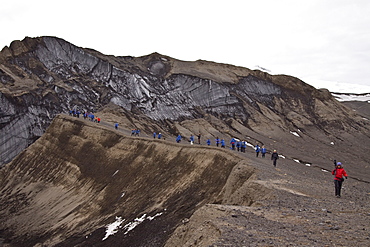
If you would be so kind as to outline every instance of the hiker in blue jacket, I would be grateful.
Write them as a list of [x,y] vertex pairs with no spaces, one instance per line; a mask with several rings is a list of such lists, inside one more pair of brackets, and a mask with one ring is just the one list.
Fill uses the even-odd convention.
[[255,146],[256,156],[257,157],[258,157],[260,152],[260,148],[258,144]]
[[241,142],[239,141],[237,141],[236,145],[237,151],[240,151],[241,146]]
[[225,140],[223,139],[221,139],[221,148],[225,148]]
[[241,146],[241,152],[245,153],[246,147],[246,142],[244,141],[242,141]]
[[211,144],[210,138],[209,140],[208,138],[206,142],[208,146]]
[[234,150],[235,150],[235,145],[236,141],[233,137],[230,142],[231,146],[232,146],[231,149]]
[[180,134],[179,134],[176,139],[177,144],[178,143],[181,142],[182,137],[181,136]]
[[218,136],[215,140],[217,148],[219,146],[220,142],[220,140]]
[[265,158],[265,155],[267,151],[265,147],[266,146],[262,146],[261,150],[262,158]]
[[190,137],[190,144],[193,145],[194,143],[194,136],[192,134]]
[[158,139],[161,139],[162,135],[160,132],[158,135]]

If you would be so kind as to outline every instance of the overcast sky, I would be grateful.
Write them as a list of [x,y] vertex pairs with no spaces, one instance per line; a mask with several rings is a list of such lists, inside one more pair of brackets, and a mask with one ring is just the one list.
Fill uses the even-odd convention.
[[13,40],[21,40],[25,37],[56,36],[81,47],[91,48],[106,54],[118,56],[141,56],[156,52],[181,60],[192,61],[200,59],[230,64],[255,69],[259,66],[268,69],[271,74],[285,74],[295,76],[316,87],[326,87],[333,91],[339,91],[343,83],[354,84],[351,90],[356,93],[370,93],[370,0],[364,0],[227,0],[189,0],[185,1],[165,0],[123,0],[119,1],[107,0],[98,1],[72,0],[57,1],[43,0],[0,0],[0,24],[1,28],[0,47],[9,46]]

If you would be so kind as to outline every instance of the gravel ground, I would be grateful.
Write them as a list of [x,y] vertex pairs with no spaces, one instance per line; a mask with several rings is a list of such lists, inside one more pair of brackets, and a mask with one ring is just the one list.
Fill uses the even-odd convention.
[[251,164],[259,169],[257,182],[272,189],[269,196],[255,202],[253,206],[241,206],[209,204],[197,211],[186,224],[177,229],[167,245],[190,246],[370,246],[370,221],[369,198],[370,187],[368,183],[349,178],[344,183],[341,198],[335,198],[334,193],[334,185],[331,173],[314,166],[309,166],[285,159],[279,158],[277,168],[273,167],[269,157],[262,159],[248,153],[244,156],[252,160]]

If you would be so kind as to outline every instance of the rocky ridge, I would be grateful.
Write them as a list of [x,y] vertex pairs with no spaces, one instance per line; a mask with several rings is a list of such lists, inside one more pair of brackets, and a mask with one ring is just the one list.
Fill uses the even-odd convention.
[[[201,119],[208,115],[225,124],[229,128],[235,129],[236,123],[265,136],[278,137],[283,133],[300,130],[305,134],[312,137],[325,128],[326,135],[335,136],[337,129],[353,132],[369,133],[367,122],[334,99],[327,90],[317,90],[296,78],[282,75],[273,76],[261,71],[204,61],[185,62],[155,53],[140,58],[107,56],[91,49],[81,48],[56,37],[40,37],[38,38],[26,38],[22,41],[14,41],[10,46],[3,49],[0,55],[0,98],[1,110],[0,115],[2,133],[0,145],[2,164],[9,162],[20,152],[41,136],[55,115],[73,109],[95,112],[107,105],[117,105],[129,113],[149,118],[152,122],[144,129],[150,132],[154,123],[160,123],[164,131],[174,135],[178,132],[173,123],[194,119]],[[225,132],[223,128],[218,132]]]

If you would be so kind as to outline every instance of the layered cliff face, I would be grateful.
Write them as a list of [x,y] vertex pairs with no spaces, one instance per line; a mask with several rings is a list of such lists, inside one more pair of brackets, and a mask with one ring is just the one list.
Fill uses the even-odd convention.
[[[154,123],[160,123],[164,131],[173,134],[179,130],[173,123],[194,119],[203,119],[207,116],[215,117],[230,129],[242,134],[238,125],[266,136],[281,136],[281,133],[299,129],[309,135],[309,131],[323,131],[334,136],[336,129],[365,132],[369,130],[367,123],[332,98],[329,92],[317,90],[296,78],[287,76],[272,76],[266,73],[234,66],[203,61],[185,62],[155,53],[148,56],[136,58],[107,56],[93,50],[80,48],[61,39],[52,37],[39,38],[27,38],[22,41],[16,41],[2,50],[0,57],[0,98],[1,110],[0,115],[2,136],[0,141],[1,163],[7,163],[42,134],[56,114],[74,109],[96,112],[104,106],[111,104],[119,106],[130,114],[146,116]],[[220,132],[226,133],[224,129],[220,129],[211,122],[212,126]]]

